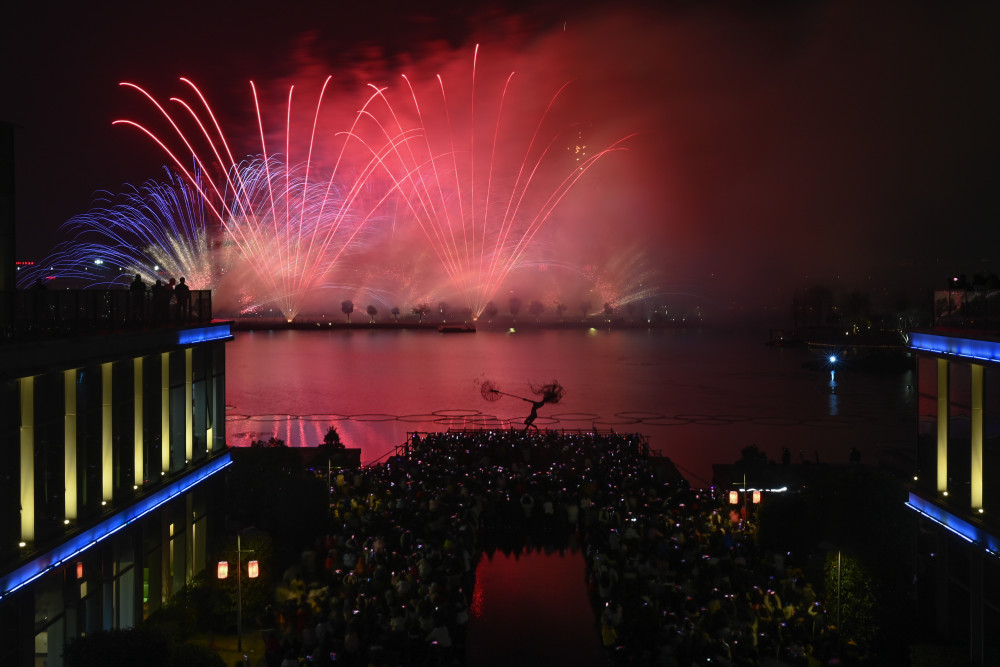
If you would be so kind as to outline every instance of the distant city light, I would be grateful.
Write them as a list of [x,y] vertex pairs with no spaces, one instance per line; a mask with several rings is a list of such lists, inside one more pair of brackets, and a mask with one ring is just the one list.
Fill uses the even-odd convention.
[[830,355],[828,359],[831,364],[836,363],[837,361],[837,357],[834,355]]

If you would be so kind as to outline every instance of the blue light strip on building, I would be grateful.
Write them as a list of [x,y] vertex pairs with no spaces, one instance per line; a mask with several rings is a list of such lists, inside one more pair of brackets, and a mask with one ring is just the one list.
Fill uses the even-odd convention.
[[910,333],[910,347],[916,350],[967,358],[982,361],[991,361],[1000,362],[1000,342],[964,338],[926,333]]
[[933,503],[911,492],[906,506],[938,524],[970,543],[978,545],[991,554],[1000,556],[1000,539],[980,528],[950,513]]
[[50,550],[10,573],[0,578],[0,600],[29,584],[146,515],[173,499],[185,493],[204,480],[232,464],[231,453],[228,451],[183,477],[144,497],[102,522],[75,535],[69,540]]
[[181,345],[187,345],[191,344],[232,338],[231,323],[225,323],[204,327],[184,330],[178,333],[178,343]]

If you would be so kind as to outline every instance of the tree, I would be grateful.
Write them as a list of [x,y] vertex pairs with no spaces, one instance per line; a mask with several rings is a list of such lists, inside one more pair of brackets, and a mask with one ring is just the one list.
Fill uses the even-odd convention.
[[341,303],[341,307],[342,311],[347,317],[347,323],[350,323],[350,316],[354,309],[354,303],[350,300],[346,300]]
[[430,312],[430,308],[429,304],[425,303],[419,303],[414,307],[412,311],[415,316],[416,314],[418,318],[418,322],[422,322],[424,317]]
[[400,313],[400,309],[398,307],[394,306],[390,311],[394,319],[394,322],[398,322],[398,317]]
[[499,311],[497,306],[495,305],[493,301],[489,301],[483,309],[483,313],[486,317],[488,322],[491,322],[495,318]]
[[824,570],[824,588],[828,614],[843,638],[856,644],[862,653],[868,653],[873,647],[880,628],[878,614],[877,585],[870,573],[857,558],[840,550],[830,550],[826,555]]
[[603,312],[606,317],[610,320],[610,319],[613,314],[614,306],[609,302],[605,302],[603,306]]
[[438,303],[438,307],[441,317],[442,322],[446,322],[448,314],[450,307],[448,303],[443,301]]
[[[916,565],[914,550],[909,547],[917,530],[916,517],[905,507],[906,489],[891,473],[865,465],[824,467],[810,475],[810,483],[794,494],[767,494],[761,505],[758,536],[760,546],[767,551],[786,554],[786,561],[796,560],[801,563],[820,553],[826,556],[824,597],[829,618],[836,624],[838,583],[840,588],[840,632],[844,642],[852,641],[861,655],[874,653],[881,658],[871,664],[902,664],[894,654],[907,645],[906,638],[911,631],[913,609],[906,592],[911,590]],[[743,461],[754,461],[763,466],[765,457],[755,447],[743,449]],[[840,570],[836,562],[840,554]],[[752,485],[749,472],[747,482]]]
[[377,308],[373,305],[369,304],[366,309],[366,311],[369,317],[369,324],[375,324],[375,318],[377,314]]
[[[222,547],[217,554],[217,560],[228,561],[230,570],[225,579],[212,578],[213,570],[203,571],[204,583],[197,588],[204,590],[212,586],[218,594],[211,622],[221,623],[220,632],[231,632],[236,630],[236,623],[238,595],[242,598],[243,629],[245,634],[271,601],[275,581],[280,580],[281,574],[276,557],[274,540],[270,534],[254,526],[240,531],[223,536]],[[258,576],[252,579],[247,576],[247,562],[254,559],[259,562]],[[240,563],[241,581],[237,584],[236,567]],[[241,556],[237,552],[237,547],[244,552]],[[191,597],[192,590],[187,590],[187,597]],[[189,606],[194,600],[185,601]]]
[[346,449],[335,426],[331,425],[323,438],[323,443],[316,448],[316,455],[313,459],[311,465],[317,469],[330,469],[330,467],[340,467],[344,464],[342,455]]
[[556,311],[557,315],[561,321],[563,321],[563,317],[566,310],[567,310],[567,306],[563,303],[556,303]]
[[580,303],[579,307],[581,311],[582,319],[586,320],[591,311],[592,305],[590,301],[585,301]]
[[324,436],[324,445],[335,450],[340,450],[346,448],[342,442],[338,432],[332,424]]
[[535,318],[536,322],[539,320],[540,315],[544,312],[546,307],[542,302],[537,300],[534,300],[530,302],[528,309],[529,313]]
[[522,304],[521,298],[516,297],[511,297],[509,301],[509,310],[512,316],[512,320],[516,320],[516,316],[519,314]]

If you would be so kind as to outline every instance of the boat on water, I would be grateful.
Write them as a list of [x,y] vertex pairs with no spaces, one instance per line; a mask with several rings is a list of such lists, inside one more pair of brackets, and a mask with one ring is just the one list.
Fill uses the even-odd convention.
[[440,333],[476,333],[476,326],[469,324],[457,324],[455,325],[441,325],[437,328]]

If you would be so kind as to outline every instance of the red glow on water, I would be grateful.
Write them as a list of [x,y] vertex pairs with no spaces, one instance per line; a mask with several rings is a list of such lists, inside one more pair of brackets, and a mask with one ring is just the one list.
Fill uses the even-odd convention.
[[478,584],[475,588],[470,605],[470,613],[472,618],[478,618],[482,616],[484,605],[484,601],[485,593],[483,587]]
[[[477,568],[477,580],[470,607],[469,646],[469,663],[480,665],[549,664],[599,665],[604,663],[591,605],[587,595],[584,557],[580,552],[550,553],[528,551],[515,555],[497,552],[491,557],[484,556]],[[509,641],[516,634],[517,642]]]

